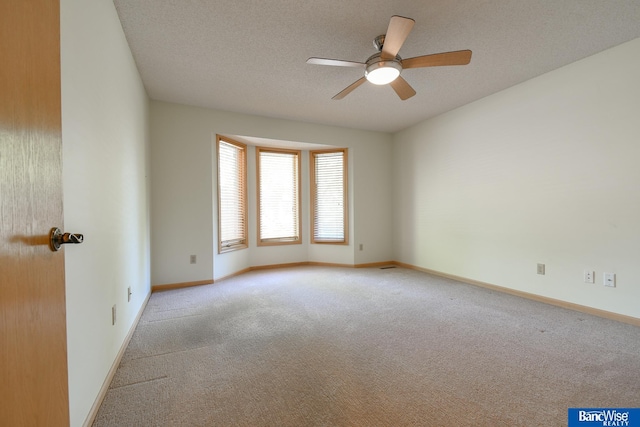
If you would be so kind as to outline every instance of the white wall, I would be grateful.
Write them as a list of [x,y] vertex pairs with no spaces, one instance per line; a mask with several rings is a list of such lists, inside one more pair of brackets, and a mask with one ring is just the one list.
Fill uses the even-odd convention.
[[[157,285],[216,279],[223,277],[252,266],[309,261],[348,264],[387,261],[391,259],[391,233],[388,227],[391,217],[390,190],[390,152],[391,136],[386,134],[259,117],[159,102],[151,102],[152,229],[152,283]],[[307,153],[303,157],[303,245],[291,245],[276,247],[256,247],[255,191],[255,151],[249,149],[249,248],[221,255],[217,254],[217,216],[215,134],[237,135],[347,147],[349,151],[350,245],[309,245]],[[355,242],[365,242],[365,250],[356,254]],[[188,264],[191,253],[197,255],[198,263],[194,265]],[[361,189],[362,195],[354,196],[356,189]],[[362,221],[353,221],[364,216]]]
[[[392,218],[392,200],[391,196],[392,184],[392,144],[378,144],[374,147],[356,147],[348,153],[354,161],[353,168],[357,178],[353,181],[350,190],[357,208],[352,214],[351,224],[356,224],[356,231],[353,242],[355,253],[355,265],[395,260],[392,248],[392,235],[393,231]],[[359,250],[359,244],[363,244],[363,251]]]
[[[417,125],[394,136],[394,218],[397,234],[393,250],[397,260],[441,272],[635,317],[640,314],[640,133],[640,38],[624,44]],[[605,288],[602,283],[602,272],[617,273],[617,288]],[[595,270],[596,284],[584,284],[583,270]],[[546,275],[536,275],[536,263],[546,263]]]
[[[131,55],[113,4],[107,1],[61,0],[62,129],[63,135],[63,172],[65,227],[67,231],[84,233],[85,239],[81,246],[65,246],[69,386],[71,426],[79,426],[83,424],[124,341],[150,290],[148,142],[148,100]],[[111,323],[111,306],[117,303],[117,321],[114,327]],[[127,287],[132,287],[132,301],[127,303]]]

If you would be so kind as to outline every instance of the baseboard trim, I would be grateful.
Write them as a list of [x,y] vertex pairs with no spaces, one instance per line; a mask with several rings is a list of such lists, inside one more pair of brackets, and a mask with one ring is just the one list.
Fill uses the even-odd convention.
[[356,264],[352,267],[357,268],[377,268],[398,265],[393,261],[389,261],[385,262],[380,262],[370,263],[360,264]]
[[471,279],[417,266],[396,261],[394,264],[401,267],[423,272],[469,284],[513,295],[548,304],[604,318],[636,326],[640,326],[640,318],[625,315],[591,307],[552,298],[513,289]]
[[214,279],[214,283],[218,283],[220,281],[227,279],[244,274],[251,271],[251,268],[246,268],[244,269],[243,269],[225,276],[221,277],[217,279]]
[[83,427],[91,427],[94,422],[100,407],[104,399],[122,358],[135,330],[151,296],[151,292],[149,292],[144,301],[125,339],[122,344],[120,349],[115,359],[91,408],[83,425]]
[[250,271],[272,269],[283,268],[294,267],[310,265],[309,262],[297,262],[293,263],[288,263],[274,264],[254,266],[249,267],[245,270]]
[[353,268],[358,266],[351,264],[335,263],[331,263],[310,261],[306,261],[302,262],[279,264],[275,264],[255,266],[249,267],[247,270],[249,271],[271,269],[292,267],[305,266],[317,266],[330,267],[349,268]]
[[159,285],[152,285],[151,289],[152,293],[154,292],[168,290],[176,289],[195,286],[205,285],[214,283],[214,279],[210,279],[206,280],[187,282],[174,283]]
[[303,265],[312,266],[330,267],[345,268],[354,268],[354,265],[352,264],[331,263],[317,262],[313,262],[309,261],[311,262],[307,262]]

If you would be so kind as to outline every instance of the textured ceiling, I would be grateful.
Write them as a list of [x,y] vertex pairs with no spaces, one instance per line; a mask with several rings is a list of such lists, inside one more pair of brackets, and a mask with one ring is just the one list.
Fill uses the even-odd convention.
[[[149,96],[153,99],[242,113],[377,131],[394,132],[534,77],[640,36],[640,0],[634,0],[330,0],[305,1],[295,0],[113,0],[126,36]],[[413,18],[417,22],[399,53],[402,58],[469,48],[473,53],[470,65],[405,70],[402,75],[418,93],[407,101],[401,101],[390,87],[366,83],[342,100],[335,101],[330,98],[363,75],[360,69],[305,64],[306,59],[313,56],[363,62],[375,52],[372,42],[377,35],[384,34],[392,14]]]

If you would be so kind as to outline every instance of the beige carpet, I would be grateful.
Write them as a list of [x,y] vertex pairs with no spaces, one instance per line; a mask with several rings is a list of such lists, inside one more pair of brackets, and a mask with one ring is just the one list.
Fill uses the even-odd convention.
[[153,293],[96,419],[94,426],[560,426],[566,425],[568,407],[640,407],[640,328],[401,268],[369,269],[301,267],[254,272],[205,286]]

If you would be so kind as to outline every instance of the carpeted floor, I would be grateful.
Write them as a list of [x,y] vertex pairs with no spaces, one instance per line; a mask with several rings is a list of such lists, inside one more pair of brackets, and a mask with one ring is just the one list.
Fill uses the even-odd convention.
[[252,272],[207,286],[153,293],[97,416],[94,426],[561,426],[566,425],[568,407],[640,407],[640,328],[401,268],[385,269],[359,269],[316,267],[299,267]]

